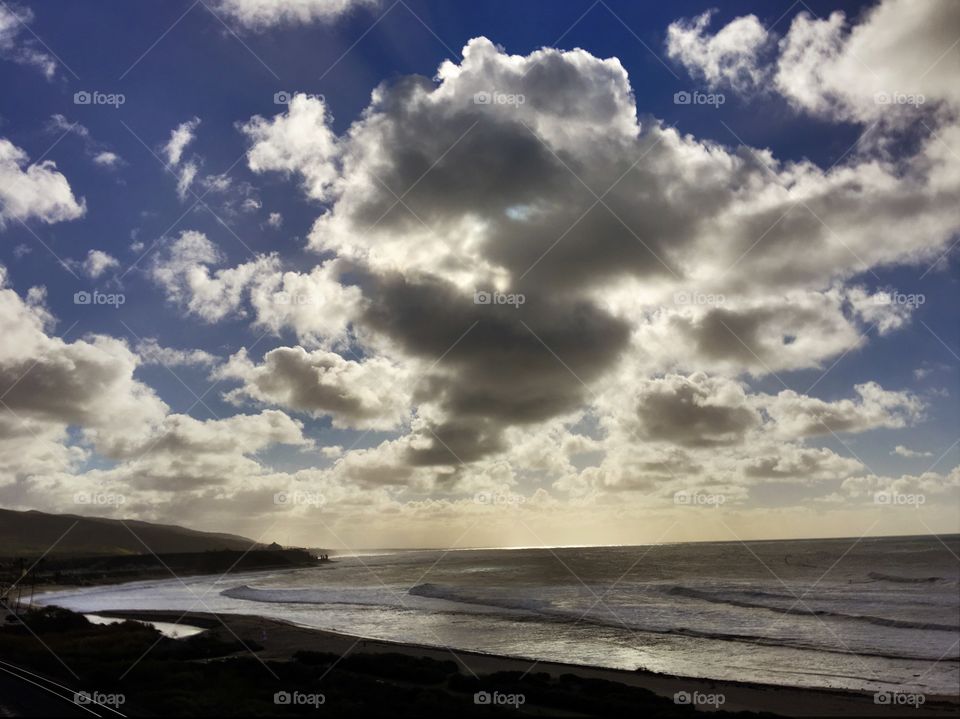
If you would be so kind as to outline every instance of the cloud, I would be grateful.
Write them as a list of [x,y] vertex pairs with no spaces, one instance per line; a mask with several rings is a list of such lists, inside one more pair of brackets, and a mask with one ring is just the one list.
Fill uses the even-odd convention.
[[163,154],[168,164],[173,167],[177,166],[180,162],[184,151],[189,144],[195,139],[195,132],[201,121],[197,116],[192,119],[182,123],[175,128],[171,133],[170,139],[162,149]]
[[190,193],[190,188],[194,181],[198,172],[198,165],[193,162],[186,162],[180,167],[177,179],[177,183],[176,190],[178,198],[182,201],[186,199],[187,194]]
[[[924,140],[913,155],[894,164],[877,157],[857,154],[827,171],[808,161],[780,162],[769,150],[704,143],[651,121],[641,125],[627,73],[616,59],[599,59],[583,51],[540,50],[525,56],[509,55],[483,37],[467,43],[461,63],[443,62],[434,80],[411,76],[378,86],[361,118],[337,136],[322,100],[300,95],[271,120],[256,116],[240,127],[251,142],[247,164],[256,172],[278,172],[300,178],[306,196],[326,203],[308,238],[313,251],[335,255],[363,298],[351,320],[353,336],[370,356],[430,367],[413,392],[422,424],[413,426],[402,456],[413,466],[457,466],[504,452],[504,431],[571,413],[591,402],[591,388],[615,372],[629,348],[642,371],[705,371],[731,377],[813,368],[868,345],[870,324],[883,334],[905,324],[909,315],[898,308],[871,309],[869,291],[844,286],[868,267],[919,261],[941,251],[959,227],[950,192],[960,191],[958,163]],[[477,291],[524,297],[522,305],[476,305]],[[677,302],[682,294],[722,298],[724,302]],[[727,441],[724,433],[702,441]]]
[[100,250],[90,250],[87,255],[81,266],[83,272],[92,279],[97,279],[109,269],[119,267],[119,261],[114,257],[107,253]]
[[212,496],[200,494],[216,487],[222,492],[234,492],[244,485],[264,480],[270,475],[254,456],[258,452],[277,444],[308,448],[313,444],[302,435],[302,425],[280,411],[267,410],[257,415],[238,414],[227,418],[202,420],[180,414],[169,414],[154,433],[138,442],[129,444],[117,449],[116,455],[126,460],[112,470],[87,472],[87,477],[103,485],[121,487],[128,491],[142,491],[161,494],[183,492],[195,500],[201,498],[211,502]]
[[31,66],[38,70],[49,80],[54,77],[57,67],[57,62],[50,54],[38,49],[36,41],[30,37],[24,38],[22,34],[35,17],[30,9],[4,3],[0,8],[0,57],[24,65]]
[[834,120],[901,126],[918,117],[939,124],[930,114],[942,109],[955,116],[960,109],[960,94],[949,58],[960,22],[960,6],[950,0],[932,0],[919,7],[908,0],[881,0],[853,24],[842,11],[834,11],[826,18],[813,17],[806,11],[797,14],[782,39],[764,29],[754,15],[738,17],[712,35],[707,32],[713,11],[669,25],[667,47],[668,55],[680,62],[691,74],[706,81],[710,87],[727,86],[745,94],[770,88],[781,94],[795,109]]
[[851,499],[866,499],[878,504],[897,505],[891,502],[886,502],[876,496],[879,494],[888,496],[892,494],[929,497],[946,496],[948,505],[953,499],[951,506],[955,506],[956,499],[960,499],[960,465],[945,473],[929,471],[919,475],[902,475],[898,477],[869,474],[849,478],[841,484],[841,492]]
[[817,19],[804,12],[795,17],[788,33],[781,41],[775,82],[779,90],[798,108],[829,117],[867,122],[901,114],[917,114],[917,105],[896,103],[894,95],[922,95],[924,104],[946,103],[955,114],[960,108],[960,92],[947,54],[956,40],[956,30],[960,25],[960,7],[949,0],[934,0],[919,7],[905,0],[884,0],[871,9],[859,23],[850,27],[843,12],[835,11],[826,19]]
[[335,427],[386,430],[395,429],[403,424],[409,413],[409,393],[408,380],[400,369],[381,359],[372,359],[361,361],[346,360],[336,353],[320,350],[309,352],[301,347],[279,347],[266,353],[261,364],[257,365],[250,361],[245,351],[235,354],[216,374],[216,378],[242,380],[242,386],[228,393],[228,401],[239,402],[248,399],[296,412],[304,412],[316,417],[331,416]]
[[231,268],[211,269],[224,261],[222,254],[204,234],[196,231],[185,231],[154,259],[150,269],[151,276],[165,291],[169,301],[183,306],[188,313],[207,322],[215,322],[229,316],[252,316],[254,325],[278,334],[285,329],[293,329],[301,342],[320,347],[333,347],[348,340],[351,322],[360,312],[361,298],[359,289],[339,283],[339,266],[335,261],[317,265],[309,273],[283,272],[277,255],[258,255],[248,262]]
[[716,10],[710,10],[690,20],[681,20],[670,24],[667,30],[667,53],[669,57],[678,61],[693,75],[704,80],[712,88],[725,85],[744,91],[759,88],[767,77],[759,56],[768,47],[770,38],[767,31],[754,14],[737,18],[710,37],[705,32]]
[[[151,389],[133,378],[139,360],[122,341],[102,335],[94,335],[70,342],[51,336],[46,332],[54,320],[42,303],[45,293],[37,289],[29,291],[26,302],[4,282],[0,294],[0,330],[5,338],[4,347],[0,354],[0,386],[5,387],[4,404],[27,426],[41,427],[48,437],[61,436],[68,426],[82,428],[84,436],[100,450],[108,454],[120,444],[146,436],[162,420],[167,408]],[[5,279],[5,269],[0,275]]]
[[742,387],[737,383],[697,373],[688,377],[673,375],[657,380],[640,381],[636,390],[637,433],[640,439],[668,441],[682,446],[705,447],[735,444],[742,442],[749,431],[758,427],[762,421],[759,412],[751,406]]
[[55,113],[51,117],[46,129],[51,133],[56,133],[61,135],[72,134],[80,138],[87,153],[91,158],[95,165],[108,169],[114,169],[123,164],[122,158],[114,152],[110,151],[104,143],[96,141],[87,127],[77,121],[70,121],[64,114]]
[[157,364],[169,367],[178,366],[211,366],[217,364],[220,360],[215,356],[203,350],[197,349],[178,349],[161,346],[155,338],[145,338],[136,344],[136,353],[140,356],[142,364]]
[[259,173],[270,171],[301,175],[306,193],[314,199],[322,200],[327,197],[329,186],[338,175],[333,161],[336,156],[336,137],[327,125],[328,114],[323,100],[296,93],[291,100],[286,114],[277,115],[271,121],[257,115],[239,127],[251,143],[247,156],[248,165],[252,171]]
[[123,162],[119,155],[110,151],[101,151],[96,154],[93,159],[95,164],[101,167],[112,169],[118,166]]
[[321,22],[330,22],[358,7],[372,7],[377,5],[380,0],[218,0],[214,7],[243,28],[254,31],[263,31],[278,25],[303,25]]
[[875,382],[868,382],[854,386],[859,399],[844,399],[831,402],[799,394],[791,390],[784,390],[766,404],[766,409],[777,425],[778,431],[783,435],[791,438],[831,433],[861,432],[876,428],[901,428],[914,423],[922,417],[923,402],[912,393],[885,390]]
[[10,220],[24,221],[36,219],[48,224],[81,218],[86,212],[86,204],[83,198],[77,200],[65,176],[57,170],[55,162],[48,160],[35,164],[29,164],[28,154],[4,138],[0,138],[0,229],[4,228]]
[[897,445],[890,454],[908,458],[932,457],[934,453],[926,451],[919,451],[911,449],[902,445]]

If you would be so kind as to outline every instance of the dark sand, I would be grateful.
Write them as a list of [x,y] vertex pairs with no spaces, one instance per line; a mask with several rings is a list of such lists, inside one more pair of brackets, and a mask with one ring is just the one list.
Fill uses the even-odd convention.
[[288,660],[298,651],[307,650],[345,655],[352,653],[397,653],[440,660],[455,660],[463,674],[484,675],[502,671],[536,672],[554,675],[573,674],[587,678],[597,678],[646,689],[662,696],[672,698],[676,692],[722,693],[725,698],[722,709],[728,711],[763,711],[788,716],[960,716],[960,696],[927,696],[923,706],[886,706],[875,704],[874,694],[840,690],[823,690],[673,676],[643,671],[631,671],[524,659],[427,646],[361,638],[251,615],[214,614],[199,612],[182,613],[173,611],[100,612],[104,616],[180,623],[208,628],[223,627],[221,620],[239,637],[253,640],[264,647],[256,654],[265,660]]

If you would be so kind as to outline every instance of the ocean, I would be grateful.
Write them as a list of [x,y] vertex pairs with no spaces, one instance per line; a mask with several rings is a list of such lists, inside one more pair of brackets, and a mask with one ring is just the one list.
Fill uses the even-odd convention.
[[643,669],[671,674],[797,686],[956,695],[960,692],[960,536],[696,543],[611,547],[388,551],[334,557],[335,561],[315,568],[138,582],[44,594],[39,600],[84,612],[123,609],[169,609],[257,614],[354,635],[528,658],[626,669]]

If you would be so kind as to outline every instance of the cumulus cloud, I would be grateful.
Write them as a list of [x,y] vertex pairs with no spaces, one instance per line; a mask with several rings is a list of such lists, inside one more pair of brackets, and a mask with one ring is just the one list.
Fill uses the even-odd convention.
[[919,475],[902,475],[898,477],[871,474],[850,477],[841,484],[841,492],[849,498],[870,500],[877,504],[892,504],[877,496],[894,494],[920,496],[933,498],[945,496],[960,500],[960,465],[945,473],[929,471]]
[[[21,421],[47,427],[49,436],[57,435],[68,427],[81,427],[85,435],[99,450],[110,454],[118,445],[146,437],[166,414],[166,406],[149,387],[133,378],[139,359],[122,341],[100,334],[69,342],[47,334],[53,319],[43,304],[44,292],[31,291],[24,300],[4,282],[0,294],[0,331],[6,339],[0,352],[0,386],[5,388],[4,402]],[[0,275],[5,279],[5,269]]]
[[96,279],[112,268],[119,267],[119,261],[110,254],[100,250],[90,250],[81,265],[82,270],[86,275],[92,279]]
[[713,12],[673,23],[668,27],[667,52],[693,75],[704,80],[713,88],[724,84],[740,92],[750,92],[769,85],[798,110],[836,120],[897,125],[918,117],[929,117],[920,111],[944,109],[955,116],[960,109],[960,94],[948,56],[956,40],[956,30],[960,25],[960,7],[951,0],[932,0],[919,6],[906,0],[884,0],[868,10],[858,22],[851,22],[843,11],[835,11],[823,19],[804,11],[797,14],[783,38],[765,30],[754,15],[739,16],[713,34],[707,31]]
[[922,103],[945,103],[955,114],[960,108],[960,94],[950,60],[945,56],[956,41],[956,30],[960,25],[960,7],[949,0],[934,0],[919,7],[905,0],[884,0],[869,11],[859,23],[850,26],[843,12],[835,10],[827,19],[817,19],[804,12],[794,19],[788,33],[781,41],[776,76],[776,86],[794,105],[807,111],[831,117],[868,122],[896,113],[917,113],[917,104],[896,103],[894,95],[923,95]]
[[255,325],[278,334],[285,329],[293,329],[301,341],[317,346],[331,347],[348,340],[351,320],[361,311],[360,289],[339,283],[339,266],[333,261],[316,266],[309,273],[283,272],[277,255],[258,255],[249,262],[229,268],[211,269],[223,262],[222,252],[201,232],[185,231],[153,262],[150,271],[152,278],[164,289],[169,300],[183,306],[188,313],[208,322],[216,322],[228,316],[252,316]]
[[86,205],[83,198],[77,200],[65,176],[57,170],[55,162],[48,160],[30,165],[27,153],[4,138],[0,138],[0,230],[11,220],[26,221],[32,219],[37,219],[48,224],[80,218],[86,213]]
[[791,390],[784,390],[766,404],[766,409],[776,423],[779,432],[788,437],[799,437],[830,433],[861,432],[876,428],[902,428],[921,419],[924,403],[910,392],[885,390],[874,381],[854,386],[859,399],[843,399],[831,402],[799,394]]
[[407,379],[399,368],[382,359],[372,359],[361,361],[346,360],[338,354],[322,350],[309,351],[299,347],[278,347],[266,353],[261,364],[255,365],[243,350],[233,356],[216,374],[217,378],[241,380],[242,386],[228,393],[227,399],[237,402],[250,399],[296,412],[303,412],[319,417],[331,415],[335,427],[388,430],[397,428],[405,421],[409,404],[409,389],[406,385]]
[[[150,387],[133,377],[142,362],[208,364],[206,353],[172,351],[149,339],[134,352],[121,340],[96,334],[69,342],[51,335],[53,318],[44,305],[44,292],[36,287],[22,298],[4,281],[0,290],[0,331],[6,339],[0,348],[0,385],[4,390],[4,412],[0,419],[0,497],[11,504],[29,504],[74,512],[73,498],[78,491],[108,491],[128,496],[141,513],[149,514],[150,499],[178,493],[208,507],[215,491],[224,498],[253,482],[278,485],[290,478],[274,479],[255,454],[278,443],[309,450],[313,443],[303,435],[302,425],[279,410],[203,420],[172,412]],[[101,459],[96,469],[84,465],[95,456]]]
[[330,185],[337,176],[334,160],[336,156],[336,138],[328,125],[328,114],[323,100],[296,93],[289,103],[288,112],[274,117],[270,121],[257,115],[239,127],[252,144],[246,156],[250,170],[258,173],[273,171],[301,175],[307,195],[318,200],[325,200]]
[[667,30],[667,55],[679,62],[693,75],[706,81],[711,88],[725,84],[742,91],[756,89],[765,79],[765,71],[759,56],[769,43],[768,33],[756,16],[752,15],[737,18],[709,37],[706,32],[715,13],[712,9],[688,21],[682,20],[670,24]]
[[379,0],[218,0],[214,7],[243,28],[255,31],[262,31],[278,25],[302,25],[319,22],[330,22],[355,8],[376,6]]
[[[868,267],[927,258],[946,245],[959,223],[946,187],[960,190],[956,161],[927,143],[898,165],[859,154],[826,172],[809,161],[781,162],[765,149],[727,148],[681,135],[653,121],[641,126],[627,74],[616,59],[600,60],[583,51],[540,50],[525,56],[510,56],[482,37],[468,42],[461,63],[444,62],[433,81],[414,76],[378,86],[362,117],[336,137],[322,101],[301,95],[273,119],[256,117],[241,127],[251,143],[247,161],[252,170],[298,176],[307,196],[329,204],[310,232],[309,246],[351,265],[364,308],[354,319],[355,337],[367,350],[395,361],[442,362],[426,373],[415,394],[424,423],[403,454],[413,466],[440,466],[473,461],[504,451],[504,431],[572,412],[590,401],[589,387],[614,371],[629,348],[645,371],[699,370],[733,376],[814,368],[868,344],[871,324],[883,334],[903,325],[909,316],[898,308],[871,309],[868,290],[847,290],[845,281]],[[519,305],[476,305],[476,292],[518,293],[526,299]],[[679,292],[723,298],[724,302],[670,302]],[[717,43],[716,73],[734,72]],[[483,93],[524,101],[476,102]],[[723,432],[703,442],[726,442]]]

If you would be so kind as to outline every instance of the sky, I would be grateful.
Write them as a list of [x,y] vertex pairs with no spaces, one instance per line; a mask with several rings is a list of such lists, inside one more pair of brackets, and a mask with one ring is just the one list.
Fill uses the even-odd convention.
[[1,2],[0,9],[0,506],[175,523],[291,544],[340,548],[580,545],[960,532],[960,312],[956,303],[960,210],[960,4],[952,0],[770,3],[491,2],[462,4],[400,0],[178,0],[160,3]]

